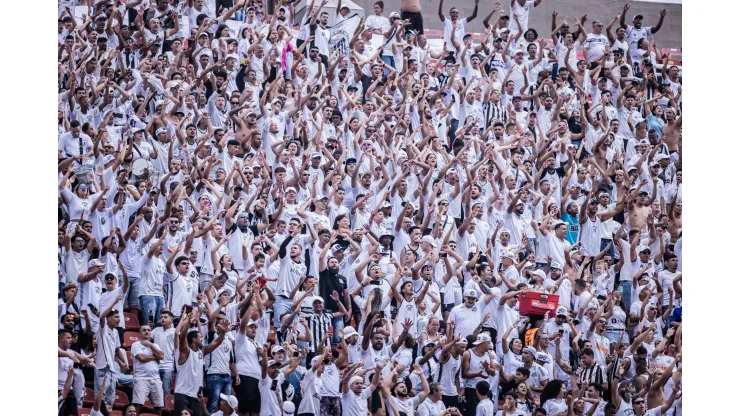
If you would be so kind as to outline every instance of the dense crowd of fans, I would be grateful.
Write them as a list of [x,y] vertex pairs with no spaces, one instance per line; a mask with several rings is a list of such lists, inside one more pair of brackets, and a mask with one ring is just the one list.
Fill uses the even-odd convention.
[[[657,47],[652,37],[669,17],[662,9],[656,22],[631,14],[627,3],[607,22],[580,17],[552,16],[552,27],[531,28],[529,18],[542,0],[480,5],[467,18],[438,0],[439,21],[423,21],[419,0],[403,0],[399,11],[388,12],[380,0],[361,19],[345,6],[327,7],[327,0],[265,2],[261,0],[58,0],[58,167],[59,201],[58,398],[60,415],[163,414],[178,415],[338,415],[450,416],[681,415],[682,123],[680,63]],[[482,17],[486,33],[469,34],[465,25]],[[442,40],[427,39],[424,30],[442,29]]]

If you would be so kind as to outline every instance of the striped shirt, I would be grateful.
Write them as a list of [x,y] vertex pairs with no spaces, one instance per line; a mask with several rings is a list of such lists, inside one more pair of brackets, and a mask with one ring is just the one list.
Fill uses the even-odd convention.
[[[319,344],[328,331],[328,327],[332,325],[333,315],[327,312],[323,312],[320,314],[312,314],[307,320],[312,339],[309,345],[309,352],[316,352],[319,348]],[[327,339],[325,346],[330,347],[329,339]]]
[[493,124],[495,119],[504,123],[506,123],[508,116],[506,109],[503,105],[501,101],[495,104],[488,101],[483,103],[483,109],[484,115],[486,122],[486,128]]
[[579,379],[584,386],[594,383],[601,384],[607,382],[606,372],[603,366],[598,364],[594,364],[591,368],[582,367]]

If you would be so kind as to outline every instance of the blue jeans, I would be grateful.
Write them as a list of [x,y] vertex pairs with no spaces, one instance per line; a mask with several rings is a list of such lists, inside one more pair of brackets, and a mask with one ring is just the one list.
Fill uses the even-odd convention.
[[215,413],[218,403],[220,394],[230,395],[232,390],[231,385],[231,379],[230,375],[213,374],[209,374],[206,379],[208,394],[208,402],[207,406],[209,413]]
[[141,325],[145,325],[149,323],[149,321],[153,319],[153,323],[152,328],[157,327],[160,317],[161,310],[164,308],[164,298],[160,296],[142,295],[139,298],[141,306],[141,312],[142,318]]
[[[394,62],[395,64],[394,57],[392,56],[381,56],[382,61],[386,64],[391,67],[395,67]],[[385,75],[387,76],[391,73],[390,72],[386,67],[384,70]]]
[[341,343],[339,336],[340,333],[342,333],[344,326],[344,315],[339,317],[333,318],[332,322],[333,328],[333,336],[331,341],[331,345],[332,344],[336,345]]
[[172,394],[171,388],[174,376],[174,369],[167,370],[161,369],[159,371],[159,375],[162,382],[163,393],[165,397],[166,396]]
[[627,280],[619,283],[619,285],[622,289],[622,299],[628,311],[632,304],[631,294],[632,296],[632,280]]
[[274,327],[279,329],[281,325],[280,318],[284,313],[291,311],[292,301],[286,297],[282,296],[276,296],[276,299],[273,305],[274,317]]
[[96,395],[100,388],[102,384],[103,378],[107,376],[107,382],[105,390],[103,399],[108,403],[112,404],[115,399],[115,394],[117,381],[117,377],[115,373],[111,370],[109,366],[103,368],[96,371],[96,376],[94,382],[94,391]]
[[614,258],[614,245],[612,240],[610,239],[601,239],[600,248],[600,250],[604,250],[604,249],[609,243],[613,243],[612,244],[606,254],[613,258]]
[[128,301],[129,307],[137,309],[140,307],[139,298],[139,277],[129,277],[129,288],[126,296]]

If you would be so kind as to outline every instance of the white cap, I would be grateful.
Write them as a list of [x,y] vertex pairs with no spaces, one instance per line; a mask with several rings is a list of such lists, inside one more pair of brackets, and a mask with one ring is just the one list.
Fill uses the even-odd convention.
[[284,401],[282,405],[282,409],[285,416],[293,415],[295,412],[295,405],[293,402],[289,401]]
[[502,257],[504,258],[508,258],[514,260],[516,259],[516,255],[514,253],[510,252],[506,252]]
[[234,59],[238,61],[238,56],[235,54],[227,54],[225,58],[226,60],[230,59]]
[[434,247],[435,247],[436,249],[437,245],[434,238],[432,236],[428,235],[422,238],[422,242],[424,243],[428,243]]
[[351,326],[345,326],[343,329],[343,334],[345,339],[350,337],[354,335],[358,335],[357,331]]
[[485,342],[491,342],[491,338],[488,332],[481,332],[477,337],[475,342],[472,344],[475,346]]
[[469,289],[464,292],[463,296],[466,297],[478,298],[478,293],[473,289]]
[[271,350],[271,354],[274,354],[282,350],[283,351],[285,351],[283,347],[279,345],[274,345]]
[[295,193],[297,193],[296,189],[293,187],[288,187],[285,189],[285,193],[291,192],[291,191]]
[[257,326],[257,322],[252,320],[249,320],[247,326],[247,327],[249,326],[253,326],[251,325]]
[[88,267],[97,267],[104,266],[104,265],[98,258],[88,261]]
[[544,281],[546,278],[546,277],[545,273],[541,270],[536,270],[531,273],[533,275],[535,275],[543,279]]
[[238,399],[234,395],[230,395],[220,394],[220,398],[225,401],[226,401],[229,406],[234,410],[238,408]]
[[556,310],[556,316],[568,316],[568,310],[563,306],[559,306]]
[[551,269],[555,269],[562,270],[562,266],[561,264],[556,262],[552,262],[550,266]]
[[363,378],[359,376],[352,376],[349,381],[350,386],[351,385],[356,382],[363,382]]

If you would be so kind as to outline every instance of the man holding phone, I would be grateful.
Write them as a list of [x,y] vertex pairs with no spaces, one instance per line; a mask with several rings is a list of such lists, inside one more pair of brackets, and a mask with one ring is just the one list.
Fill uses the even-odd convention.
[[[98,259],[93,259],[88,262],[88,271],[79,274],[77,280],[80,285],[80,290],[77,295],[79,300],[78,304],[84,305],[82,309],[88,311],[97,316],[99,309],[103,283],[101,279],[106,266]],[[92,333],[97,333],[99,330],[98,322],[93,318],[90,323]],[[84,329],[86,325],[86,320],[89,315],[81,314],[81,325]]]

